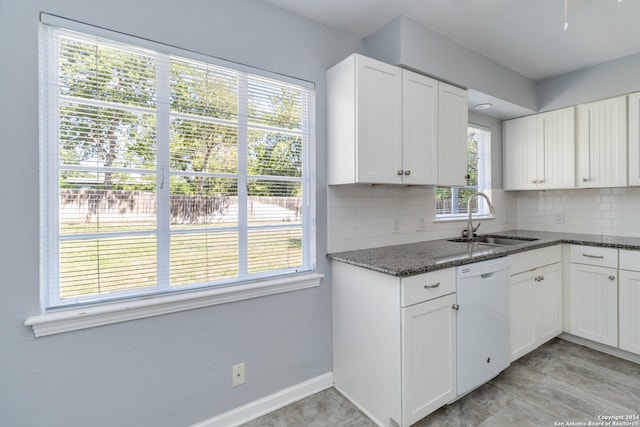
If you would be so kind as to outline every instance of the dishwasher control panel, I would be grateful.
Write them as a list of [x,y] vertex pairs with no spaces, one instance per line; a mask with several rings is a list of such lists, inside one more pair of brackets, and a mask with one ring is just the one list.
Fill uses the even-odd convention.
[[476,276],[510,268],[510,258],[506,256],[505,257],[497,258],[461,266],[457,268],[457,274],[458,278],[461,278],[469,276]]

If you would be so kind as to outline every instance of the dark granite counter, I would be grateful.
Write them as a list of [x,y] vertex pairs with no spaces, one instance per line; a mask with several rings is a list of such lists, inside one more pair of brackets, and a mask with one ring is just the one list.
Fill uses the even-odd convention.
[[543,232],[524,230],[511,230],[487,235],[532,238],[539,239],[534,241],[523,241],[515,245],[497,247],[489,247],[472,243],[451,242],[445,239],[359,250],[327,254],[330,259],[354,265],[394,276],[404,277],[461,265],[484,260],[506,256],[516,253],[562,243],[636,250],[640,250],[640,238],[569,233]]

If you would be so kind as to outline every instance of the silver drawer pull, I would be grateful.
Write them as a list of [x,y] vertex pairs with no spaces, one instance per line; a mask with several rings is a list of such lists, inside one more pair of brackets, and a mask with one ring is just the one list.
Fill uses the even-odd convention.
[[457,304],[453,304],[452,307],[452,309],[458,311],[459,309],[459,305]]
[[611,275],[607,277],[609,278],[608,279],[613,281],[614,279],[615,281],[615,276]]
[[605,257],[600,255],[595,255],[585,254],[583,252],[582,256],[590,258],[602,259]]
[[437,282],[437,283],[429,285],[424,285],[424,289],[431,289],[436,288],[440,286],[440,282]]

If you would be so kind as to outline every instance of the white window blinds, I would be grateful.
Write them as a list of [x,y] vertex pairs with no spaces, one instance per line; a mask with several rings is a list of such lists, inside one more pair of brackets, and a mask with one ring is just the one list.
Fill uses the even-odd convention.
[[159,45],[114,33],[113,39],[102,29],[98,36],[43,24],[41,40],[42,158],[42,214],[44,306],[49,308],[217,285],[227,285],[257,279],[314,270],[315,254],[313,164],[314,120],[314,91],[308,86],[231,68],[200,56]]

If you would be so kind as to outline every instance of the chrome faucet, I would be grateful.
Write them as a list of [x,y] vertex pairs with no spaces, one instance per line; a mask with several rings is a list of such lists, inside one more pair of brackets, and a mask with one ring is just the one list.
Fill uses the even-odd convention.
[[467,200],[468,222],[466,230],[463,230],[463,237],[467,237],[469,240],[473,239],[475,232],[479,229],[480,223],[474,228],[472,222],[472,216],[471,203],[474,198],[481,196],[486,200],[489,208],[490,213],[493,214],[495,210],[489,198],[485,193],[481,192],[476,192],[470,196]]

